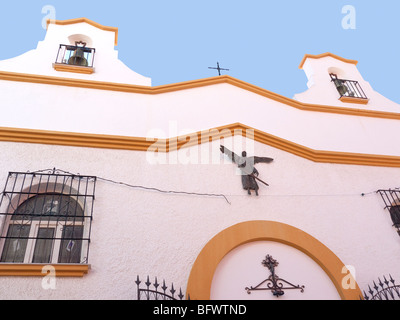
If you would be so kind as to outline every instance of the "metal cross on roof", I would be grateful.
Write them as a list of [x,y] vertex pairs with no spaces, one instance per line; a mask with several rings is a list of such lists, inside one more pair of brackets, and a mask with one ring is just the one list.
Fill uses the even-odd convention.
[[217,68],[211,67],[209,67],[209,69],[213,69],[218,70],[219,76],[221,76],[221,70],[228,71],[230,70],[228,69],[224,69],[220,67],[219,62],[217,62]]

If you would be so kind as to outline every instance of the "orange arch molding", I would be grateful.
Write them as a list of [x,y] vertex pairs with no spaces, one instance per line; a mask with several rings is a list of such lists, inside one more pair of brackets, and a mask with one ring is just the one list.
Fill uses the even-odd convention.
[[270,241],[279,242],[293,247],[303,252],[313,259],[328,275],[335,286],[342,300],[359,300],[362,294],[356,282],[354,288],[347,289],[343,287],[342,282],[344,278],[351,276],[347,273],[343,273],[345,266],[335,254],[320,242],[308,234],[301,230],[291,226],[277,222],[267,221],[248,221],[232,226],[216,235],[203,249],[197,258],[193,266],[190,274],[186,291],[191,300],[210,300],[211,285],[216,268],[225,255],[237,247],[244,244],[255,241]]

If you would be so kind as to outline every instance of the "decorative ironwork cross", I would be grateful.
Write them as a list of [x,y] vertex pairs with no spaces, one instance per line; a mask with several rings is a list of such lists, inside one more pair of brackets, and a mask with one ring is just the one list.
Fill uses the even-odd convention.
[[[294,285],[289,282],[285,280],[280,278],[275,272],[275,268],[279,265],[278,261],[274,259],[269,255],[267,255],[265,260],[262,261],[262,265],[268,268],[271,274],[267,279],[263,281],[255,287],[246,287],[245,289],[249,295],[252,291],[265,290],[271,291],[274,296],[279,297],[286,293],[282,290],[295,289],[299,289],[303,294],[305,286]],[[265,283],[266,287],[262,287]],[[289,286],[284,287],[285,284]]]
[[211,69],[218,70],[219,76],[221,76],[221,70],[228,71],[230,70],[228,69],[226,69],[220,68],[219,62],[217,62],[217,68],[211,67],[208,68]]

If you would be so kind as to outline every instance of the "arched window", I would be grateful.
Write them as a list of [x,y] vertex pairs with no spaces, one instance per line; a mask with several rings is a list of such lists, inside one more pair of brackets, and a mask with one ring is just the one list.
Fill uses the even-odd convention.
[[[94,196],[78,192],[72,185],[85,186],[83,190],[87,191],[90,177],[68,176],[64,175],[62,178],[64,183],[59,183],[60,175],[41,175],[39,178],[37,174],[26,179],[26,173],[23,179],[16,174],[11,174],[9,178],[16,182],[6,184],[13,186],[14,191],[10,193],[6,190],[3,195],[2,202],[7,202],[7,211],[3,214],[0,244],[0,263],[77,264],[87,262],[91,219],[91,212]],[[28,181],[31,185],[20,190],[15,188],[17,180]],[[41,181],[46,178],[46,184],[32,184],[37,180]],[[10,201],[3,201],[6,196]],[[85,213],[89,208],[89,214]]]

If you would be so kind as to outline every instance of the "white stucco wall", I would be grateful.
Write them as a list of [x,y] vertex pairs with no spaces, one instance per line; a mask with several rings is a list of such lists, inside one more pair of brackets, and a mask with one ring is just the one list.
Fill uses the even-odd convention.
[[300,110],[228,84],[221,84],[156,95],[135,94],[129,93],[7,81],[0,81],[1,94],[0,99],[3,115],[0,126],[7,127],[37,129],[70,132],[105,134],[139,137],[175,137],[179,135],[213,128],[238,122],[295,143],[317,150],[337,151],[359,153],[400,156],[400,146],[383,137],[396,136],[399,126],[398,120],[353,116]]
[[[222,230],[241,222],[255,220],[265,220],[281,222],[300,229],[319,240],[338,256],[344,264],[354,266],[358,285],[363,289],[379,276],[391,274],[396,279],[400,279],[399,238],[379,196],[371,191],[397,186],[400,176],[398,169],[330,164],[318,164],[255,142],[254,151],[256,155],[272,157],[276,160],[271,164],[257,164],[262,179],[270,184],[269,188],[260,184],[260,197],[248,196],[241,186],[240,176],[236,175],[235,166],[222,158],[220,164],[199,164],[149,165],[144,152],[122,151],[12,143],[3,143],[1,145],[2,155],[0,162],[0,185],[4,185],[8,171],[32,171],[54,167],[71,172],[101,177],[133,184],[169,190],[222,194],[226,195],[231,206],[223,198],[166,194],[129,188],[101,181],[97,182],[89,261],[92,270],[82,279],[57,279],[56,290],[43,290],[39,278],[0,277],[0,298],[17,299],[21,298],[46,299],[136,299],[136,275],[164,279],[185,290],[190,271],[197,256],[208,241]],[[219,157],[219,144],[215,143],[213,150],[214,157]],[[301,284],[304,278],[296,276],[295,280]],[[244,141],[237,137],[239,144]]]

